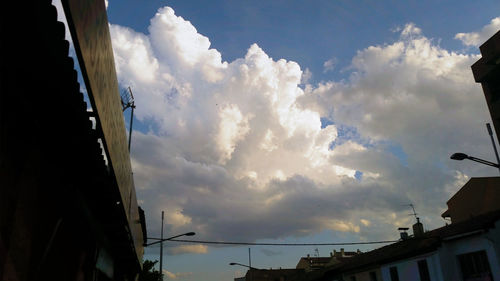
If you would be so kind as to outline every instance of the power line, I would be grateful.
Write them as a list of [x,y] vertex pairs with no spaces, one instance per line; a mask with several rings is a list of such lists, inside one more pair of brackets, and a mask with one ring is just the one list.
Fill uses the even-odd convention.
[[173,239],[168,241],[177,242],[190,243],[205,244],[228,245],[234,245],[267,246],[331,246],[354,245],[359,245],[380,244],[384,244],[398,242],[399,240],[372,241],[362,242],[349,242],[327,243],[265,243],[243,242],[238,242],[216,241],[190,240],[177,239]]

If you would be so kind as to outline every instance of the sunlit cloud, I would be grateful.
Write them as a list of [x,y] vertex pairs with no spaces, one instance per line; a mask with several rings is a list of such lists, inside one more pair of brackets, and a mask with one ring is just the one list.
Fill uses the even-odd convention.
[[168,248],[168,253],[173,255],[189,253],[201,254],[205,254],[208,253],[208,247],[204,245],[198,244],[194,245],[185,245],[177,246],[170,248]]
[[177,279],[181,279],[189,277],[190,277],[194,274],[191,272],[185,272],[173,273],[167,270],[163,269],[163,279],[166,280]]
[[492,19],[490,23],[482,28],[480,31],[465,33],[458,33],[455,35],[455,39],[461,40],[463,44],[467,46],[479,46],[492,36],[497,32],[500,31],[500,17],[495,17],[497,18]]
[[334,57],[324,62],[323,66],[324,70],[322,71],[325,73],[334,70],[335,67],[338,62],[338,59]]
[[[122,86],[132,86],[136,99],[136,117],[151,129],[133,133],[132,161],[138,196],[147,212],[156,213],[167,210],[166,230],[173,233],[195,231],[207,239],[222,240],[237,237],[243,241],[314,234],[324,230],[375,238],[394,239],[396,225],[412,223],[403,204],[416,205],[428,227],[441,225],[439,214],[451,192],[458,189],[469,171],[447,161],[451,150],[485,152],[490,144],[481,141],[481,129],[489,118],[480,87],[473,81],[470,66],[478,56],[450,52],[424,36],[425,32],[412,23],[401,27],[398,40],[361,49],[352,59],[347,80],[308,84],[312,74],[293,61],[271,59],[259,45],[251,44],[244,57],[228,62],[222,61],[220,52],[211,47],[209,38],[201,35],[191,23],[176,15],[172,8],[160,8],[152,20],[147,35],[115,24],[110,26],[119,81]],[[203,253],[207,248],[200,245],[188,245],[169,249],[172,254],[191,252]],[[149,217],[152,231],[158,231],[156,218]],[[345,134],[340,128],[350,127],[356,134]],[[332,121],[329,125],[322,124],[322,117]]]

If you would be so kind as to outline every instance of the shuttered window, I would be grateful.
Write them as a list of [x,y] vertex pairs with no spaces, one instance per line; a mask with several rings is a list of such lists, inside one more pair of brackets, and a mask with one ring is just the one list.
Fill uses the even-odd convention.
[[457,257],[459,261],[462,277],[464,281],[475,281],[479,280],[484,281],[492,281],[493,277],[490,268],[486,252],[484,250],[482,251],[472,252],[470,253],[459,255]]

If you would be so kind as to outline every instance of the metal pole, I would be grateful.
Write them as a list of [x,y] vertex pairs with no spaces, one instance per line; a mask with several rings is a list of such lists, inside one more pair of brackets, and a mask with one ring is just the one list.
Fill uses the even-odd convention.
[[251,280],[249,281],[253,281],[253,274],[251,262],[251,248],[248,248],[249,258],[249,262],[250,278]]
[[160,240],[160,259],[159,263],[160,277],[162,281],[163,279],[162,266],[163,258],[163,233],[164,215],[164,211],[162,211],[162,215],[161,230],[161,238],[162,240]]
[[130,155],[131,142],[132,128],[133,122],[133,118],[135,106],[136,105],[132,104],[131,109],[131,116],[130,123],[129,136],[128,145],[129,153]]
[[[500,159],[498,153],[493,136],[493,133],[491,127],[489,123],[486,123],[486,126],[491,139],[495,154],[497,160],[497,164],[500,164]],[[499,168],[498,167],[500,173],[500,166]]]

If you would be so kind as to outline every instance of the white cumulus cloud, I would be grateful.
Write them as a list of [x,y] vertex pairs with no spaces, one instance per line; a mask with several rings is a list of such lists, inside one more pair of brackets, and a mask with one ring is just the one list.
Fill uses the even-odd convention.
[[163,269],[163,278],[164,280],[177,279],[182,279],[191,277],[194,274],[191,272],[182,272],[174,273],[167,270]]
[[338,59],[334,57],[324,62],[323,66],[324,68],[323,72],[325,73],[329,71],[332,71],[335,67],[338,62]]
[[168,253],[174,255],[188,253],[204,254],[208,252],[208,248],[206,245],[196,244],[194,245],[186,245],[176,246],[168,249]]
[[461,40],[463,44],[467,46],[478,46],[482,44],[497,32],[500,31],[500,17],[495,17],[497,18],[492,19],[490,23],[482,28],[480,31],[465,33],[458,33],[455,35],[455,39]]
[[[257,239],[307,235],[327,229],[361,236],[394,238],[393,225],[409,222],[403,204],[413,203],[431,226],[440,224],[438,216],[452,189],[458,189],[457,169],[462,176],[471,171],[446,160],[454,150],[481,153],[489,149],[488,139],[483,140],[481,129],[489,118],[480,87],[473,82],[470,66],[479,57],[450,52],[438,46],[412,23],[401,29],[400,38],[395,42],[364,48],[352,60],[350,77],[345,80],[303,85],[311,73],[304,72],[297,63],[283,59],[273,60],[256,43],[249,46],[245,56],[230,62],[223,62],[218,51],[210,48],[210,40],[199,33],[190,22],[176,15],[172,8],[164,7],[153,18],[147,35],[121,26],[110,25],[119,80],[122,87],[131,86],[136,98],[136,117],[151,129],[133,133],[132,161],[139,200],[143,200],[146,213],[155,214],[167,210],[166,233],[195,232],[206,239],[253,241]],[[201,253],[208,250],[197,245],[187,245],[171,249],[173,255],[188,251]],[[154,234],[159,224],[155,216],[151,214],[148,224]],[[333,121],[328,127],[320,121],[322,117]],[[397,146],[403,155],[393,151]]]

